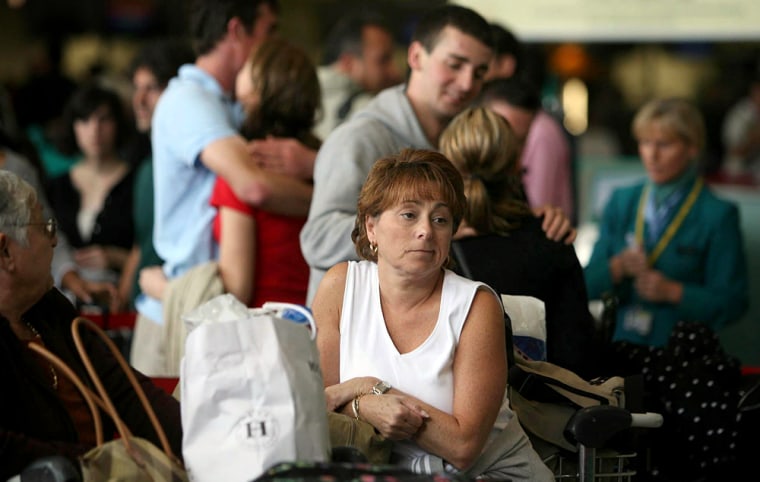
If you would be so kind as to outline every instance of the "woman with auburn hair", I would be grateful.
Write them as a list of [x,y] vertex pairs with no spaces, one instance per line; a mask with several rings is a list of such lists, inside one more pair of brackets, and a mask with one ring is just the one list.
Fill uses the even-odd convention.
[[507,367],[503,310],[497,294],[485,284],[461,277],[450,270],[449,246],[466,210],[462,177],[444,155],[434,151],[407,149],[374,163],[360,193],[352,239],[361,261],[342,262],[332,267],[322,279],[312,305],[315,320],[328,409],[342,413],[369,424],[384,437],[393,441],[391,462],[419,473],[460,473],[464,476],[535,481],[553,480],[552,474],[539,458],[509,406],[506,389]]

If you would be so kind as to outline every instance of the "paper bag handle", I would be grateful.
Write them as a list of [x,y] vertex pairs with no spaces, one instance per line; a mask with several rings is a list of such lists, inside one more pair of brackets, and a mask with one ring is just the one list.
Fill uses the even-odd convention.
[[279,310],[283,310],[287,309],[296,311],[304,317],[309,326],[310,335],[312,340],[316,339],[317,329],[316,324],[312,314],[307,308],[302,305],[293,303],[279,302],[273,302],[265,302],[262,306],[263,309]]

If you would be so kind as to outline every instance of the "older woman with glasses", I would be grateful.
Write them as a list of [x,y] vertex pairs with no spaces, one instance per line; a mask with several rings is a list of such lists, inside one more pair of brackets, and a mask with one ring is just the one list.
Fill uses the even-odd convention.
[[[44,456],[61,455],[75,460],[95,445],[94,422],[83,399],[73,384],[29,347],[33,344],[42,345],[62,359],[84,380],[86,375],[77,353],[70,331],[71,323],[78,313],[74,306],[54,287],[50,267],[56,240],[57,223],[52,219],[44,219],[36,191],[26,182],[8,171],[0,171],[0,366],[0,386],[4,387],[0,400],[0,481],[20,472],[32,461]],[[86,348],[116,407],[134,434],[160,444],[150,422],[129,382],[110,353],[100,342],[84,333]],[[167,433],[175,453],[181,453],[181,428],[178,402],[153,385],[149,379],[138,373],[138,378]],[[104,427],[104,434],[113,434],[113,427]]]

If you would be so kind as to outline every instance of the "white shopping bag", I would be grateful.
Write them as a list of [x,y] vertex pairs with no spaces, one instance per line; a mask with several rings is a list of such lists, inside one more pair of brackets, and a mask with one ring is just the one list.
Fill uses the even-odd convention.
[[308,316],[311,330],[302,324],[279,317],[276,311],[265,309],[248,309],[230,295],[222,295],[209,301],[184,317],[189,330],[180,374],[183,435],[183,457],[191,481],[248,481],[257,477],[274,464],[283,461],[328,461],[330,452],[325,400],[318,353],[314,339],[316,332],[309,311],[299,307]]

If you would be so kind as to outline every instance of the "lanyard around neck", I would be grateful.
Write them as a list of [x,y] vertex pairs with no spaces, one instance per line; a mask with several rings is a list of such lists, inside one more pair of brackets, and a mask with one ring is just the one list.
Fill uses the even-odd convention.
[[[676,215],[669,224],[664,233],[655,246],[653,250],[648,256],[648,262],[649,266],[653,266],[656,261],[670,242],[694,204],[704,184],[702,177],[698,177],[689,194]],[[649,186],[646,186],[641,195],[637,213],[635,229],[635,236],[637,241],[640,246],[644,247],[644,213],[645,207],[649,193]]]

